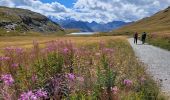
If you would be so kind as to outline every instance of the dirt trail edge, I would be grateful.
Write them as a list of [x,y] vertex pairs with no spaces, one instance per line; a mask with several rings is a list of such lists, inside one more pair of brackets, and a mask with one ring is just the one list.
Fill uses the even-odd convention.
[[138,45],[134,44],[134,42],[133,38],[131,38],[127,40],[130,42],[130,43],[136,55],[136,57],[138,57],[140,61],[141,61],[148,66],[147,67],[146,69],[148,74],[149,73],[152,77],[153,75],[154,80],[155,80],[161,83],[161,88],[163,93],[164,92],[168,95],[170,95],[170,52],[151,45],[145,44],[146,45],[142,45],[141,41],[138,41]]

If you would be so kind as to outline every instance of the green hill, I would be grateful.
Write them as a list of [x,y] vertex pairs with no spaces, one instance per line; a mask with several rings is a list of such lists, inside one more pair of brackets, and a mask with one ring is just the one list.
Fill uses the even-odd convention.
[[129,32],[136,32],[134,31],[141,32],[145,31],[148,32],[170,32],[170,7],[168,7],[168,8],[157,13],[150,17],[146,17],[146,18],[140,20],[128,25],[113,31],[114,32],[120,33]]
[[38,13],[33,12],[29,10],[16,8],[0,7],[0,31],[1,35],[12,33],[16,33],[18,32],[22,33],[29,32],[40,32],[45,33],[50,32],[56,32],[63,31],[63,30],[58,24],[53,22],[50,20],[45,16]]

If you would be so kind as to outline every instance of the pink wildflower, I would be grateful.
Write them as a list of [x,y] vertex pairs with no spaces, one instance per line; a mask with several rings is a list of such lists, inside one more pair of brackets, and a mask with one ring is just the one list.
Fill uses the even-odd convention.
[[37,100],[38,99],[36,95],[31,91],[26,92],[22,93],[19,99],[20,100]]
[[113,94],[117,94],[119,90],[117,86],[113,86],[115,87],[111,87],[111,92],[112,90]]
[[1,79],[5,84],[5,85],[9,86],[13,84],[14,83],[14,79],[12,78],[11,74],[5,74],[7,75],[3,75],[2,74]]
[[70,78],[68,79],[73,81],[75,79],[75,75],[71,73],[69,73],[68,75],[67,73],[67,78]]
[[45,97],[43,98],[47,98],[47,92],[42,90],[43,89],[39,89],[39,90],[35,92],[35,95],[40,98]]
[[0,61],[6,61],[10,59],[10,57],[0,57]]
[[40,100],[42,98],[47,98],[47,92],[42,90],[43,89],[40,89],[35,92],[30,91],[22,93],[20,96],[19,100]]
[[133,83],[131,80],[127,79],[125,79],[123,83],[125,84],[123,85],[126,85],[128,87],[132,85]]
[[17,53],[22,53],[23,51],[23,49],[21,48],[17,48],[15,49]]
[[5,48],[4,49],[4,50],[8,51],[12,51],[16,48],[12,47],[7,47]]
[[19,66],[19,64],[17,63],[15,63],[10,66],[15,68]]
[[63,51],[64,53],[68,53],[69,49],[68,48],[64,48]]

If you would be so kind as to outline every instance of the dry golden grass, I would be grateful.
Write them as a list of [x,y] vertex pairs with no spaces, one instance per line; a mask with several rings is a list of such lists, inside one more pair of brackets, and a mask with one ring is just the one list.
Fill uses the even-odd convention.
[[50,36],[40,36],[34,37],[36,36],[32,37],[34,36],[16,36],[14,37],[0,37],[0,48],[2,48],[10,46],[24,47],[28,48],[31,47],[34,40],[38,41],[41,45],[42,45],[47,42],[49,41],[56,40],[70,40],[75,43],[78,44],[84,45],[85,44],[90,44],[90,43],[102,41],[114,38],[116,39],[117,38],[124,38],[126,37],[115,36],[117,37],[111,36],[95,37],[66,37]]

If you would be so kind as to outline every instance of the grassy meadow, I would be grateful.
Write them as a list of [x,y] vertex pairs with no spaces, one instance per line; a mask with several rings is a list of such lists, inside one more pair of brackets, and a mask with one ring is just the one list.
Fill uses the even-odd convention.
[[163,32],[159,33],[160,32],[156,33],[153,33],[149,34],[148,39],[147,38],[148,43],[153,44],[151,45],[158,46],[159,47],[170,51],[170,32]]
[[0,37],[0,46],[1,50],[0,57],[0,99],[9,100],[42,100],[46,99],[55,100],[68,100],[66,99],[73,100],[163,100],[165,99],[161,94],[155,82],[145,73],[145,69],[144,65],[137,60],[131,47],[127,40],[127,37],[119,36],[79,37],[75,37],[37,36],[18,36],[14,37]]

